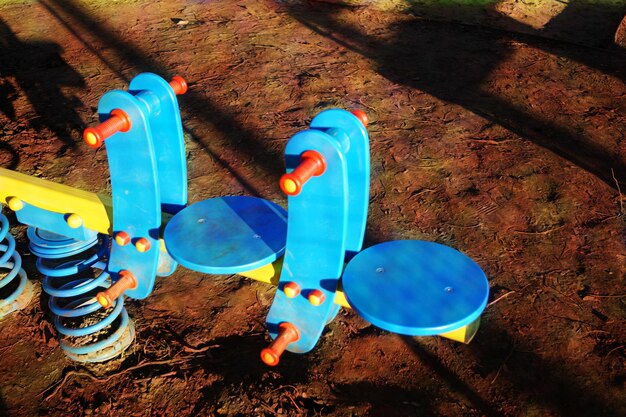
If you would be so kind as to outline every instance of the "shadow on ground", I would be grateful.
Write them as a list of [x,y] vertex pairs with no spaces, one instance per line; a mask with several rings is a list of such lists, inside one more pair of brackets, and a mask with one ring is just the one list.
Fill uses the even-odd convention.
[[[121,70],[122,64],[109,62],[88,42],[83,34],[88,34],[102,41],[107,47],[116,51],[125,63],[130,64],[136,73],[145,72],[153,72],[167,79],[175,74],[168,68],[150,58],[149,54],[129,46],[127,42],[111,30],[91,17],[89,13],[79,2],[72,0],[41,0],[40,4],[69,31],[118,76],[126,82],[131,81]],[[257,168],[277,178],[283,171],[282,155],[265,146],[257,133],[241,125],[232,114],[217,106],[193,88],[194,80],[187,80],[190,84],[190,90],[184,95],[184,107],[192,108],[195,116],[219,129],[224,136],[232,140],[231,146],[240,153],[255,161]],[[259,196],[260,192],[241,174],[240,170],[230,164],[217,153],[211,150],[210,139],[185,126],[186,133],[207,152],[218,165],[229,171],[250,194]]]
[[[4,20],[0,20],[0,76],[14,78],[16,85],[5,78],[0,81],[0,113],[14,121],[17,117],[13,102],[19,98],[18,88],[24,93],[35,114],[28,122],[35,129],[41,131],[45,129],[51,132],[64,143],[58,154],[63,154],[66,150],[75,146],[75,140],[83,125],[75,109],[83,105],[78,99],[63,92],[63,87],[84,87],[84,79],[61,56],[62,49],[60,45],[51,42],[23,41],[18,38]],[[15,167],[16,163],[12,162],[8,167]],[[42,73],[47,74],[43,80]]]
[[[356,52],[373,61],[379,73],[391,81],[420,90],[440,99],[460,106],[554,153],[602,179],[608,185],[616,189],[615,176],[620,179],[626,178],[626,162],[623,155],[612,153],[607,147],[569,129],[529,113],[520,104],[510,102],[487,91],[483,86],[497,66],[512,56],[514,49],[513,42],[521,42],[552,54],[579,62],[626,81],[626,51],[616,46],[609,46],[604,38],[605,51],[544,38],[541,30],[534,30],[514,21],[509,22],[509,27],[518,27],[520,31],[535,33],[531,35],[470,26],[452,22],[431,21],[418,18],[402,21],[390,29],[395,35],[385,41],[365,33],[358,27],[347,23],[338,17],[339,5],[318,5],[307,8],[302,5],[290,6],[289,11],[293,17],[312,30],[335,41],[341,46]],[[579,2],[573,2],[546,26],[551,30],[575,30],[579,17]],[[610,19],[603,28],[616,28],[619,23],[617,18],[626,6],[607,6],[598,4],[594,13],[602,15],[605,8],[612,8],[604,13]],[[433,6],[436,10],[429,11],[423,4],[419,10],[425,14],[445,15],[445,6]],[[457,6],[448,6],[451,15],[458,14]],[[585,5],[587,10],[594,5]],[[469,10],[473,6],[463,6]]]

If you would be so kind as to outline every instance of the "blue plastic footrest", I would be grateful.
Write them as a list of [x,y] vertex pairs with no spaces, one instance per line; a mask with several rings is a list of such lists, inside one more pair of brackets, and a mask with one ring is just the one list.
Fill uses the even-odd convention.
[[167,250],[174,259],[186,268],[210,274],[230,274],[248,271],[261,267],[274,261],[284,254],[285,248],[287,224],[287,212],[276,204],[259,198],[244,196],[228,196],[205,200],[188,206],[173,217],[166,226],[164,237]]
[[406,240],[382,243],[366,249],[353,258],[346,268],[342,280],[343,288],[348,301],[358,314],[376,326],[392,332],[414,336],[429,336],[451,331],[471,323],[480,316],[486,305],[489,289],[485,274],[473,260],[456,250],[440,244],[422,241]]

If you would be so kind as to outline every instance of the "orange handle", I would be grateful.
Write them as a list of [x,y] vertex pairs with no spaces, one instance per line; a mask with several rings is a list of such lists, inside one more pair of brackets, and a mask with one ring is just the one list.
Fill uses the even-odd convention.
[[280,357],[290,343],[299,340],[299,330],[292,324],[287,322],[279,323],[279,333],[275,340],[266,348],[261,351],[261,358],[264,363],[270,366],[275,366],[279,363]]
[[83,133],[83,138],[87,145],[94,148],[98,148],[102,145],[103,141],[118,132],[127,132],[131,127],[131,121],[128,115],[123,111],[119,109],[115,109],[111,111],[111,118],[96,126],[87,128]]
[[119,272],[120,279],[104,291],[100,292],[96,295],[97,300],[103,307],[107,308],[112,306],[114,301],[124,293],[128,289],[134,289],[137,285],[137,281],[135,277],[131,272],[124,270]]
[[[118,132],[127,132],[131,127],[131,121],[128,115],[123,111],[119,109],[115,109],[110,113],[111,117],[107,120],[97,126],[87,128],[83,133],[83,138],[87,145],[94,148],[99,148],[106,139]],[[186,94],[188,87],[186,80],[180,76],[174,76],[169,83],[170,86],[176,95]]]
[[301,191],[303,185],[312,177],[322,175],[326,169],[326,162],[322,155],[318,151],[307,150],[301,156],[301,162],[291,173],[285,174],[281,177],[279,182],[281,190],[286,194],[290,196],[298,195]]

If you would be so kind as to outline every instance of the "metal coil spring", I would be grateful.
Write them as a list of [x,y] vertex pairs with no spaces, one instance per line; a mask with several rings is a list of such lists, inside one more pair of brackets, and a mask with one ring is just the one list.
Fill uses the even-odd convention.
[[23,308],[29,303],[33,296],[33,288],[32,283],[28,280],[26,272],[21,268],[22,262],[20,255],[16,251],[16,242],[12,235],[9,234],[9,222],[6,216],[0,213],[0,289],[5,293],[0,298],[0,319],[10,313]]
[[109,236],[95,234],[88,240],[80,241],[31,227],[28,231],[31,252],[38,257],[36,267],[44,276],[42,283],[43,290],[50,295],[48,306],[54,315],[54,324],[60,335],[60,345],[69,357],[77,361],[86,362],[100,362],[108,360],[122,353],[133,341],[135,334],[134,327],[123,304],[123,297],[118,298],[109,309],[103,309],[94,296],[96,292],[110,286],[110,277],[106,270],[106,256],[109,250]]

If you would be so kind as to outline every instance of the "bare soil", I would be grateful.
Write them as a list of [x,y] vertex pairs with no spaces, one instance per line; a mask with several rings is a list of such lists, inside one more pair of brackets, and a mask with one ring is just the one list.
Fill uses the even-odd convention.
[[[287,140],[321,110],[331,107],[365,110],[369,114],[372,151],[371,200],[366,245],[393,239],[420,239],[445,243],[471,256],[487,273],[492,293],[476,339],[469,346],[439,338],[408,338],[377,330],[351,311],[343,309],[309,355],[286,354],[277,368],[268,368],[259,359],[259,352],[269,341],[263,322],[275,290],[237,276],[208,276],[182,269],[160,281],[148,299],[126,301],[138,338],[123,357],[98,366],[73,363],[61,352],[51,320],[40,299],[0,323],[0,416],[124,415],[129,416],[626,416],[626,247],[624,195],[626,188],[626,51],[605,33],[615,33],[625,11],[620,2],[592,2],[590,15],[573,13],[579,1],[535,22],[523,23],[519,10],[489,10],[464,1],[466,10],[484,17],[464,21],[455,5],[431,7],[425,2],[400,10],[312,2],[161,0],[43,0],[5,2],[0,7],[0,166],[99,193],[110,192],[105,149],[95,151],[82,144],[81,130],[97,121],[96,108],[99,98],[110,89],[125,89],[131,77],[148,70],[168,78],[177,73],[189,80],[191,90],[180,98],[188,155],[190,203],[219,195],[248,194],[286,204],[276,183],[283,170],[282,153]],[[14,228],[31,280],[40,281],[20,225]],[[575,31],[591,15],[603,31]]]

